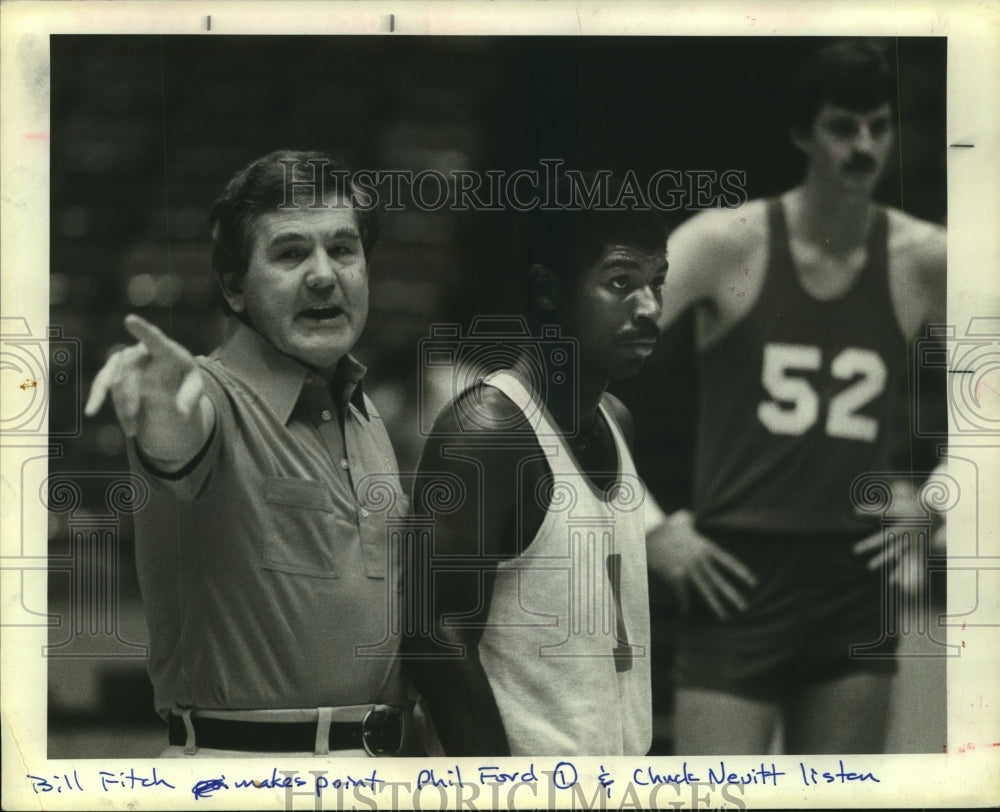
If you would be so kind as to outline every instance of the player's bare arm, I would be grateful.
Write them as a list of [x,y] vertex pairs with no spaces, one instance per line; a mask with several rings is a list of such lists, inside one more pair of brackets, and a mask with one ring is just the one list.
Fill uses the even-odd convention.
[[[431,588],[416,604],[431,612],[432,639],[413,634],[403,643],[409,655],[440,655],[442,646],[461,646],[462,655],[436,659],[416,657],[407,661],[413,681],[426,701],[440,741],[448,755],[508,755],[509,747],[496,702],[480,659],[478,647],[489,612],[497,562],[518,553],[521,538],[533,539],[545,509],[534,510],[534,486],[546,470],[541,451],[530,435],[510,433],[511,421],[524,418],[514,404],[495,388],[486,386],[479,388],[476,415],[481,424],[493,418],[498,426],[508,426],[508,431],[481,428],[473,432],[461,425],[453,409],[446,409],[438,419],[420,460],[413,514],[435,516],[432,556],[465,556],[469,566],[458,571],[427,573],[421,582]],[[454,512],[436,513],[427,503],[426,495],[439,477],[458,477],[466,495]],[[525,516],[521,529],[517,524],[519,503]]]
[[889,209],[889,222],[890,287],[895,311],[903,333],[911,341],[919,336],[927,324],[943,324],[946,320],[946,277],[947,249],[946,230],[943,226],[918,219],[897,210]]
[[[752,307],[760,291],[767,252],[766,208],[762,201],[752,201],[739,209],[706,211],[691,218],[676,229],[667,240],[669,266],[663,291],[663,315],[660,321],[661,328],[690,306],[696,305],[697,344],[702,349],[720,338]],[[663,523],[648,529],[647,560],[650,570],[670,585],[683,611],[689,607],[692,597],[699,597],[720,619],[746,607],[746,592],[756,584],[753,573],[737,559],[697,531],[691,511],[681,510],[671,514]]]
[[124,326],[139,342],[114,354],[95,377],[85,410],[87,417],[96,414],[107,397],[111,398],[117,418],[127,436],[135,438],[143,454],[163,472],[173,472],[181,469],[196,456],[210,436],[215,418],[214,408],[203,390],[202,374],[192,355],[184,348],[164,335],[156,326],[134,314],[126,317]]
[[753,306],[761,287],[767,252],[766,208],[763,201],[752,201],[737,209],[709,210],[694,216],[677,227],[666,242],[669,267],[663,289],[663,307],[659,325],[664,328],[691,305],[697,305],[698,346],[703,348],[719,338]]
[[[682,607],[687,608],[690,602],[689,591],[694,588],[718,616],[726,617],[732,609],[741,610],[747,603],[742,591],[756,584],[755,576],[740,561],[699,534],[693,527],[693,515],[688,511],[678,511],[667,518],[654,501],[646,512],[656,518],[647,520],[647,565],[650,570],[672,585]],[[631,414],[621,400],[606,392],[602,397],[602,403],[620,428],[630,449],[633,445],[634,425]],[[647,492],[647,499],[653,499]]]
[[[890,209],[889,253],[890,257],[890,287],[895,313],[902,332],[911,342],[921,335],[926,325],[944,323],[946,319],[946,273],[947,253],[946,230],[943,226],[918,219],[899,211]],[[874,570],[887,565],[891,568],[890,581],[909,585],[921,583],[915,572],[922,564],[905,545],[886,546],[880,532],[858,542],[854,549],[859,556],[869,556],[868,567]],[[917,484],[909,479],[901,479],[892,483],[893,505],[900,511],[920,512]],[[944,514],[939,514],[934,517],[936,527],[931,544],[939,554],[945,550]]]

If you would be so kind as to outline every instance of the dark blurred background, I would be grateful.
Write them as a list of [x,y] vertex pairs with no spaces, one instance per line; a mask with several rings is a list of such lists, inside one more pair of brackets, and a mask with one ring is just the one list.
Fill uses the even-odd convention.
[[[208,211],[227,179],[250,159],[276,148],[324,149],[343,155],[355,169],[538,170],[540,158],[558,158],[569,168],[631,170],[642,180],[658,169],[741,170],[750,198],[781,192],[799,180],[803,164],[787,139],[782,92],[801,57],[825,42],[823,38],[360,37],[80,36],[51,36],[50,323],[81,342],[80,374],[84,393],[111,350],[130,339],[121,326],[124,314],[137,311],[196,353],[208,353],[220,340],[223,324],[209,262]],[[135,575],[131,519],[107,493],[126,466],[121,433],[107,407],[54,453],[49,472],[75,478],[80,501],[50,514],[50,556],[76,556],[74,568],[51,571],[48,610],[64,620],[51,628],[49,667],[49,757],[154,756],[166,745],[142,659],[146,636]],[[371,315],[358,355],[370,366],[369,390],[390,427],[402,470],[412,470],[422,447],[417,425],[419,342],[436,322],[468,323],[477,314],[502,312],[514,284],[508,249],[510,218],[506,212],[423,212],[409,206],[386,215],[371,267]],[[924,219],[945,223],[945,39],[909,38],[888,42],[898,70],[899,152],[880,188],[879,199]],[[670,329],[639,380],[616,387],[637,417],[637,464],[656,496],[669,509],[688,503],[694,408],[692,320],[687,316]],[[944,661],[938,669],[912,675],[909,699],[920,717],[903,707],[890,751],[937,751],[944,742]],[[657,752],[669,752],[670,685],[664,671],[670,649],[671,604],[654,583]],[[71,427],[78,418],[78,404],[53,399],[49,425]],[[101,599],[88,598],[82,572],[101,581]],[[694,212],[680,209],[666,214],[674,226]]]

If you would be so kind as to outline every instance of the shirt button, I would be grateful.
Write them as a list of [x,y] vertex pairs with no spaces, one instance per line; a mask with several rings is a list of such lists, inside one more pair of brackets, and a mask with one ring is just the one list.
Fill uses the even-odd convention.
[[349,468],[349,463],[347,459],[345,458],[340,461],[341,468],[345,469],[345,470]]
[[360,510],[360,514],[363,518],[367,518],[369,516],[369,512],[367,509],[363,508]]
[[320,415],[322,420],[326,423],[332,419],[332,414],[330,410],[323,410]]

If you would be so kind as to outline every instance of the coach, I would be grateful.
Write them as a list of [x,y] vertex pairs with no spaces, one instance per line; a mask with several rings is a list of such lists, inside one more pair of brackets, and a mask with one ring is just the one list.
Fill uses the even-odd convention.
[[[378,476],[402,498],[394,454],[379,415],[361,388],[366,369],[349,354],[362,332],[368,314],[368,263],[377,233],[374,212],[355,207],[347,171],[324,153],[275,152],[255,160],[230,180],[212,211],[213,264],[232,323],[223,344],[210,356],[196,358],[142,318],[129,315],[124,324],[138,343],[113,355],[95,379],[86,413],[93,415],[108,394],[127,437],[130,465],[150,483],[151,500],[136,517],[137,566],[150,639],[149,671],[154,686],[156,711],[169,723],[170,755],[246,755],[250,752],[309,754],[395,754],[401,749],[405,694],[387,618],[388,590],[397,588],[387,573],[386,515],[366,508],[359,483]],[[384,656],[363,657],[365,643]]]

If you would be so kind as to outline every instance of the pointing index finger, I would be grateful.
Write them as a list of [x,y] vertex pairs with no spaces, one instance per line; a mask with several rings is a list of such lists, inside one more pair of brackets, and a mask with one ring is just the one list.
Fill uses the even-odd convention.
[[113,355],[97,374],[92,384],[91,389],[84,411],[86,416],[93,417],[98,411],[106,398],[111,382],[116,374],[119,361],[118,355]]
[[174,342],[165,335],[158,327],[139,316],[134,314],[130,314],[125,317],[124,326],[129,333],[144,344],[152,355],[162,356],[167,355],[176,355]]

